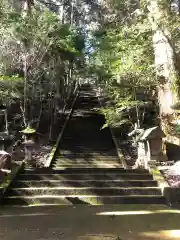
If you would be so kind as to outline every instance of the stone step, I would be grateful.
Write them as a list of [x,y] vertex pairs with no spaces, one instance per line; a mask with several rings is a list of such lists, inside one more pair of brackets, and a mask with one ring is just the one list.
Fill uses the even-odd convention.
[[[83,130],[84,133],[74,132],[71,131],[71,135],[65,135],[62,140],[62,143],[64,147],[66,147],[64,143],[66,142],[70,144],[70,147],[74,147],[78,145],[82,145],[82,147],[85,147],[91,149],[92,146],[96,148],[97,149],[104,149],[105,147],[109,147],[105,150],[115,149],[115,147],[112,139],[108,140],[104,139],[106,137],[102,135],[102,132],[100,137],[97,136],[97,134],[101,134],[98,131],[98,129],[94,129],[90,130]],[[95,134],[89,134],[88,131],[93,131],[97,133]],[[78,140],[76,141],[74,143],[74,140]]]
[[[91,143],[92,145],[93,146],[97,148],[105,148],[103,147],[108,146],[109,148],[107,149],[111,149],[114,147],[113,140],[111,139],[104,139],[103,133],[97,133],[97,130],[99,129],[94,129],[90,131],[96,132],[90,134],[87,130],[80,134],[79,131],[75,131],[71,130],[69,136],[66,132],[62,140],[62,143],[66,141],[71,142],[72,140],[72,146],[81,145],[85,147],[86,147],[90,148],[91,146],[83,144],[86,143]],[[75,141],[74,143],[74,139],[77,139],[76,143]],[[77,138],[77,136],[80,137],[82,138]],[[99,137],[98,134],[101,134]],[[105,143],[105,146],[104,145]],[[108,145],[109,143],[109,146]]]
[[78,173],[66,174],[50,174],[52,173],[46,174],[40,174],[36,173],[32,174],[21,174],[18,179],[21,180],[43,180],[41,179],[48,180],[90,180],[153,180],[152,175],[144,174],[130,174],[124,173],[126,174],[106,173],[108,174],[104,173],[95,174],[93,173],[88,172],[83,174]]
[[103,148],[97,147],[93,147],[93,150],[92,148],[86,149],[80,148],[75,145],[67,149],[60,149],[60,153],[63,154],[75,154],[80,155],[80,154],[84,155],[82,154],[96,155],[94,154],[106,157],[107,155],[107,157],[118,158],[117,154],[116,149],[114,149],[110,150],[105,147]]
[[63,196],[54,196],[41,195],[31,196],[15,196],[4,198],[4,203],[7,205],[31,206],[35,206],[54,205],[62,205],[83,204],[97,205],[112,204],[165,204],[165,199],[161,195],[149,196],[137,196],[139,195],[132,196],[134,195],[128,196],[97,196],[93,194],[89,196],[83,195]]
[[80,162],[86,162],[90,161],[89,162],[93,161],[104,162],[111,162],[116,161],[120,162],[120,159],[118,157],[106,156],[102,156],[92,155],[88,156],[85,154],[84,154],[85,156],[82,156],[70,154],[65,154],[63,155],[62,153],[61,157],[55,158],[54,161],[59,162],[64,161],[75,162],[79,161]]
[[94,194],[98,196],[102,196],[111,195],[111,196],[118,195],[147,195],[161,195],[161,191],[160,188],[156,187],[124,187],[126,188],[118,187],[77,187],[71,186],[67,187],[37,187],[17,188],[10,189],[8,194],[12,196],[21,196],[46,195],[50,196],[51,195],[57,195],[55,196],[62,195],[70,196],[77,195],[86,195],[86,196]]
[[[65,149],[68,150],[68,149],[71,150],[72,148],[72,151],[75,150],[90,152],[95,151],[100,152],[104,151],[105,153],[107,152],[111,152],[115,155],[117,155],[115,145],[114,147],[113,142],[109,142],[101,141],[101,139],[97,139],[98,143],[99,142],[98,144],[94,138],[89,139],[91,138],[89,137],[88,139],[84,138],[81,134],[81,136],[77,136],[77,134],[72,134],[75,135],[70,138],[72,139],[68,138],[70,139],[63,138],[63,139],[61,142],[61,150]],[[79,140],[80,138],[82,142],[78,142],[83,146],[77,146],[77,140],[76,142],[77,137],[79,137]],[[86,148],[87,149],[83,150],[85,146]],[[103,137],[104,136],[100,137],[103,138]]]
[[57,159],[54,159],[53,162],[59,163],[64,162],[73,164],[74,163],[91,163],[95,162],[104,163],[112,163],[116,162],[120,163],[121,162],[120,159],[116,158],[106,157],[88,156],[83,156],[85,157],[81,156],[82,157],[78,156],[74,156],[70,155],[66,156],[67,155],[62,155],[62,157]]
[[[62,152],[63,148],[64,150],[79,151],[93,152],[94,151],[108,153],[108,152],[112,153],[112,155],[116,156],[117,154],[115,146],[114,147],[113,142],[104,142],[100,139],[96,140],[100,143],[97,143],[93,137],[93,139],[87,138],[89,139],[85,139],[83,136],[77,136],[77,134],[74,134],[74,138],[73,136],[72,139],[66,140],[68,139],[63,139],[61,143],[60,149]],[[76,141],[77,137],[82,140],[82,143],[78,143],[83,145],[82,146],[82,147],[77,146],[77,142]],[[84,147],[86,147],[85,151],[84,148]],[[103,139],[103,136],[102,137]]]
[[115,173],[119,175],[120,174],[124,175],[125,174],[130,175],[128,174],[132,174],[139,175],[137,174],[146,175],[151,175],[148,170],[140,169],[130,169],[118,168],[114,169],[108,168],[110,169],[104,168],[98,168],[94,167],[96,168],[86,169],[82,168],[74,169],[68,168],[70,169],[62,170],[54,170],[50,168],[44,168],[32,169],[26,170],[23,174],[60,174],[74,174],[78,173],[83,174],[91,174],[89,173],[96,174],[115,174]]
[[121,215],[132,213],[137,213],[138,211],[145,214],[148,213],[160,212],[161,213],[173,213],[177,211],[178,210],[169,209],[166,205],[162,204],[149,204],[147,207],[147,204],[116,204],[118,205],[110,204],[101,206],[85,205],[87,204],[81,205],[76,205],[74,208],[74,205],[61,206],[56,204],[45,204],[47,205],[42,205],[38,206],[38,205],[32,207],[24,206],[14,206],[8,205],[7,207],[5,206],[4,205],[1,209],[1,214],[11,217],[13,216],[17,216],[21,215],[21,217],[27,215],[28,214],[36,216],[37,215],[58,215],[63,213],[67,214],[68,209],[74,213],[72,213],[75,219],[80,210],[82,212],[81,213],[86,215],[89,214],[91,215],[98,212],[100,216],[101,215],[112,216],[113,214],[118,215],[123,214]]
[[12,184],[12,187],[53,187],[64,186],[85,187],[90,187],[88,186],[95,187],[103,187],[107,186],[114,187],[118,186],[119,187],[157,187],[157,182],[153,180],[126,180],[128,181],[118,180],[75,180],[77,181],[71,180],[36,180],[28,181],[23,180],[25,181],[17,181]]
[[81,158],[77,159],[72,159],[62,158],[60,159],[56,159],[55,162],[57,164],[99,164],[97,165],[104,164],[108,164],[121,163],[120,159],[117,159],[117,158],[113,160],[111,159],[98,159],[100,160],[94,159],[85,159]]
[[[107,143],[106,146],[104,143],[102,146],[97,144],[94,144],[90,142],[89,143],[86,148],[84,148],[86,145],[86,141],[81,148],[76,145],[76,139],[72,139],[72,143],[69,141],[65,142],[61,144],[61,148],[59,149],[60,153],[77,153],[81,154],[85,153],[94,154],[101,154],[105,156],[108,155],[114,157],[118,157],[116,149],[112,146],[108,146],[111,144]],[[68,144],[68,148],[67,146]]]
[[105,164],[107,163],[102,164],[104,163],[100,164],[96,163],[88,164],[62,164],[62,163],[60,164],[54,163],[52,166],[53,169],[56,170],[61,170],[61,169],[63,170],[69,168],[73,169],[80,168],[89,168],[87,169],[94,168],[103,168],[101,167],[106,168],[113,168],[122,167],[122,164],[116,163],[108,164],[110,163]]
[[30,196],[32,197],[26,196],[9,196],[11,197],[7,197],[3,198],[3,200],[2,204],[6,206],[11,205],[13,205],[13,207],[18,206],[35,206],[56,205],[72,205],[72,203],[65,198],[67,197],[57,197],[57,195],[55,199],[55,197],[39,196]]
[[[84,146],[84,142],[72,141],[72,146],[77,149],[86,151],[90,150],[89,151],[93,150],[89,147],[87,146]],[[109,146],[109,147],[107,150],[106,147],[102,145],[98,146],[97,147],[97,142],[96,145],[94,141],[94,146],[95,146],[97,150],[101,151],[101,150],[105,151],[104,150],[107,152],[116,151],[115,147],[113,146]],[[106,141],[108,144],[109,142],[108,140],[108,142]],[[69,139],[71,139],[70,137]],[[74,138],[73,139],[74,141]]]
[[91,153],[91,151],[81,151],[73,149],[68,148],[70,149],[68,150],[59,150],[59,154],[55,156],[57,160],[60,159],[64,158],[64,156],[70,157],[74,156],[75,157],[84,157],[84,156],[88,158],[86,159],[90,159],[90,157],[95,157],[103,159],[101,160],[106,159],[111,159],[111,157],[113,161],[115,159],[119,159],[119,158],[116,153],[117,152],[109,152],[106,150],[107,151],[93,149]]

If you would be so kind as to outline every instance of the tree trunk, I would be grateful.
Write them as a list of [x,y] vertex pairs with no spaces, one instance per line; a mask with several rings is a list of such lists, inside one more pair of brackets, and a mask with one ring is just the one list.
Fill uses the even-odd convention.
[[62,0],[61,5],[59,7],[59,17],[61,24],[64,24],[64,0]]
[[171,11],[176,14],[178,15],[180,12],[180,1],[178,0],[171,0]]
[[23,61],[24,65],[24,106],[23,110],[24,114],[25,126],[27,126],[27,120],[26,122],[27,118],[27,75],[28,77],[27,70],[27,52],[26,54],[25,52]]
[[176,102],[177,98],[176,94],[172,91],[173,85],[177,77],[176,65],[175,61],[174,50],[171,38],[171,35],[166,26],[168,19],[168,15],[170,10],[169,1],[154,0],[150,0],[152,1],[148,1],[149,17],[154,34],[153,37],[153,43],[155,60],[155,64],[157,76],[157,80],[159,81],[158,92],[158,96],[160,111],[160,116],[166,115],[170,115],[174,112],[170,107]]
[[[27,95],[28,79],[28,43],[29,42],[25,41],[23,42],[24,46],[24,50],[23,61],[24,68],[23,66],[24,74],[24,110],[23,108],[24,114],[24,122],[26,127],[27,125],[28,114],[27,105]],[[31,8],[34,4],[34,0],[25,0],[24,3],[22,11],[22,16],[25,18],[31,14]]]

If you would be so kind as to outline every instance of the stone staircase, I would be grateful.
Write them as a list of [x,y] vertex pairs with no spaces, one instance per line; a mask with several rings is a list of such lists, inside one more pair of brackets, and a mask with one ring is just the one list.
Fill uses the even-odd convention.
[[50,168],[34,169],[36,170],[27,169],[19,175],[17,179],[12,185],[3,200],[3,205],[10,206],[43,206],[83,204],[95,205],[114,204],[164,204],[165,200],[151,174],[146,170],[123,169],[122,164],[117,154],[110,132],[108,128],[100,130],[104,122],[104,117],[93,110],[94,107],[99,107],[99,103],[93,91],[86,87],[81,89],[80,95],[75,105],[75,109],[71,119],[65,131],[64,136],[52,165]]

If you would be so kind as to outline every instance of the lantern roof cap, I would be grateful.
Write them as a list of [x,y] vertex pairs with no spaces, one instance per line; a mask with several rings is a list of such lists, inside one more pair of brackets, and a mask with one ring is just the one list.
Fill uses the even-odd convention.
[[24,134],[33,134],[37,131],[36,130],[28,126],[28,127],[21,131],[20,132]]
[[139,137],[139,141],[144,141],[152,139],[156,139],[158,138],[160,139],[165,137],[166,136],[165,134],[159,126],[156,126],[145,130],[143,130],[145,131],[141,133]]

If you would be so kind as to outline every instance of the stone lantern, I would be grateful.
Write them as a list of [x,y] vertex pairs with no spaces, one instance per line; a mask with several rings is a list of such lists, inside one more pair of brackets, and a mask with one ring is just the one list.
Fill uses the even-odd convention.
[[158,164],[156,163],[167,161],[167,157],[166,154],[164,154],[162,147],[162,140],[165,136],[164,132],[163,132],[159,126],[157,126],[141,131],[141,132],[137,138],[138,146],[138,158],[136,164],[146,169],[147,169],[152,165],[156,166]]
[[27,165],[27,166],[32,167],[34,166],[34,164],[32,156],[32,152],[34,148],[35,144],[35,138],[36,130],[32,128],[29,125],[27,128],[21,131],[21,132],[24,136],[24,141],[23,143],[25,151],[25,161]]

